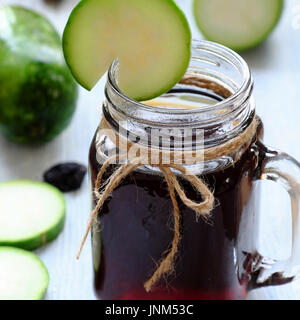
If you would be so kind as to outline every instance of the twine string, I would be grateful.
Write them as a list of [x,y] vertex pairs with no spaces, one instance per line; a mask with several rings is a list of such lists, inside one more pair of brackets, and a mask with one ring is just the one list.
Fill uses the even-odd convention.
[[180,213],[179,206],[177,201],[174,187],[172,183],[173,178],[171,178],[174,174],[169,168],[163,167],[161,165],[160,169],[163,174],[168,186],[174,210],[173,217],[174,215],[174,234],[171,246],[167,254],[161,261],[159,265],[153,274],[151,278],[144,283],[144,288],[148,293],[156,283],[163,275],[167,275],[172,273],[174,268],[173,262],[175,259],[178,249],[179,243],[181,238],[180,233]]

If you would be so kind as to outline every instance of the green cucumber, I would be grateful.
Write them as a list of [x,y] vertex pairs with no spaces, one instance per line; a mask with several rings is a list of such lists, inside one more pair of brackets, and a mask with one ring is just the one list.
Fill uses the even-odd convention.
[[70,122],[75,110],[77,98],[78,88],[64,60],[60,36],[47,19],[36,13],[22,7],[5,5],[0,7],[0,132],[9,139],[17,143],[30,144],[40,144],[51,140],[66,128]]
[[0,245],[19,247],[24,249],[31,250],[35,249],[47,243],[56,238],[63,228],[65,219],[65,201],[61,192],[54,187],[46,183],[37,182],[25,180],[16,180],[7,182],[0,183]]
[[279,21],[283,8],[283,0],[198,0],[194,0],[194,14],[198,27],[206,39],[222,44],[234,50],[239,51],[247,50],[255,47],[262,43],[269,35]]
[[119,72],[118,81],[120,89],[130,98],[141,101],[149,100],[166,92],[170,89],[179,81],[186,71],[190,60],[191,44],[191,34],[188,23],[183,13],[172,0],[81,0],[71,14],[63,34],[63,47],[66,60],[76,80],[86,89],[91,90],[107,70],[115,59],[119,58]]
[[42,300],[45,294],[49,283],[49,275],[47,270],[42,261],[37,256],[30,252],[21,249],[9,247],[0,247],[0,300]]

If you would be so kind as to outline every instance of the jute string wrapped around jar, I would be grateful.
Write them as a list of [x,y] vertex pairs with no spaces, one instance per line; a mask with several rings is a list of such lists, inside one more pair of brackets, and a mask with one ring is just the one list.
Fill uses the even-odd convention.
[[[99,212],[105,201],[123,180],[135,170],[146,164],[159,169],[163,175],[168,187],[174,210],[173,214],[174,220],[174,236],[169,248],[163,256],[152,276],[144,283],[145,290],[149,292],[158,281],[164,276],[171,275],[174,271],[174,263],[178,250],[181,234],[180,236],[181,217],[178,202],[175,195],[177,195],[185,205],[193,210],[196,214],[196,219],[209,215],[213,209],[215,200],[214,196],[202,179],[189,170],[184,164],[193,164],[211,160],[235,153],[237,150],[246,149],[251,145],[259,123],[258,117],[254,116],[253,120],[246,130],[238,136],[223,144],[215,147],[194,151],[173,151],[148,147],[143,146],[137,143],[130,142],[119,135],[112,129],[106,120],[102,118],[101,128],[108,129],[106,132],[110,137],[111,141],[118,141],[118,148],[124,153],[115,155],[107,159],[102,166],[97,176],[95,184],[94,193],[96,200],[96,205],[90,216],[89,222],[78,253],[77,258],[79,259],[83,247],[94,222]],[[198,203],[188,198],[178,181],[176,171],[187,181],[191,184],[201,197],[202,201]],[[125,160],[125,163],[119,165],[107,180],[103,182],[102,179],[110,164],[116,163],[120,159]],[[196,84],[192,78],[187,79],[183,78],[180,83],[190,84],[192,81],[195,86]],[[212,88],[210,83],[204,82],[201,87],[205,86],[215,91],[216,88]],[[184,158],[182,164],[175,163],[178,158]],[[230,93],[222,91],[222,95],[228,97]]]

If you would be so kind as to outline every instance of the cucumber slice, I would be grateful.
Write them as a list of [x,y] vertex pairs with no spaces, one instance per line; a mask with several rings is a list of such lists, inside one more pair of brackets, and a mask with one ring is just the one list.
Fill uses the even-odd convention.
[[30,252],[21,249],[9,247],[0,247],[0,300],[40,300],[45,296],[49,281],[49,275],[47,270],[42,261],[37,256]]
[[65,217],[65,201],[63,196],[59,190],[49,184],[25,180],[23,181],[11,181],[0,184],[0,245],[20,247],[29,250],[35,249],[47,243],[57,237],[57,236],[63,228]]
[[236,51],[241,51],[253,48],[257,46],[265,40],[277,24],[281,15],[283,7],[283,0],[198,0],[194,0],[194,13],[198,27],[202,33],[207,39],[227,46]]
[[117,57],[119,61],[119,68],[118,83],[120,88],[127,96],[138,101],[149,100],[166,92],[174,86],[184,74],[189,64],[191,48],[191,34],[188,23],[183,13],[172,0],[82,0],[72,12],[64,31],[63,40],[63,47],[66,60],[76,80],[86,89],[91,90]]

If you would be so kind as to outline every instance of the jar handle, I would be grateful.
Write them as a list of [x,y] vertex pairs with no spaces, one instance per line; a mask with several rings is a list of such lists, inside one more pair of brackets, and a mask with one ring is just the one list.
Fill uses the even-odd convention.
[[[299,212],[300,190],[300,163],[296,160],[287,154],[267,147],[258,141],[253,147],[258,156],[259,164],[255,176],[256,180],[269,180],[274,181],[280,184],[288,191],[291,200],[292,220],[292,252],[290,257],[286,260],[274,260],[261,256],[258,252],[251,254],[251,258],[245,259],[248,261],[246,269],[250,275],[250,280],[248,284],[248,289],[253,289],[264,286],[284,284],[290,282],[300,275],[300,216]],[[253,235],[255,236],[257,240],[257,235]]]

